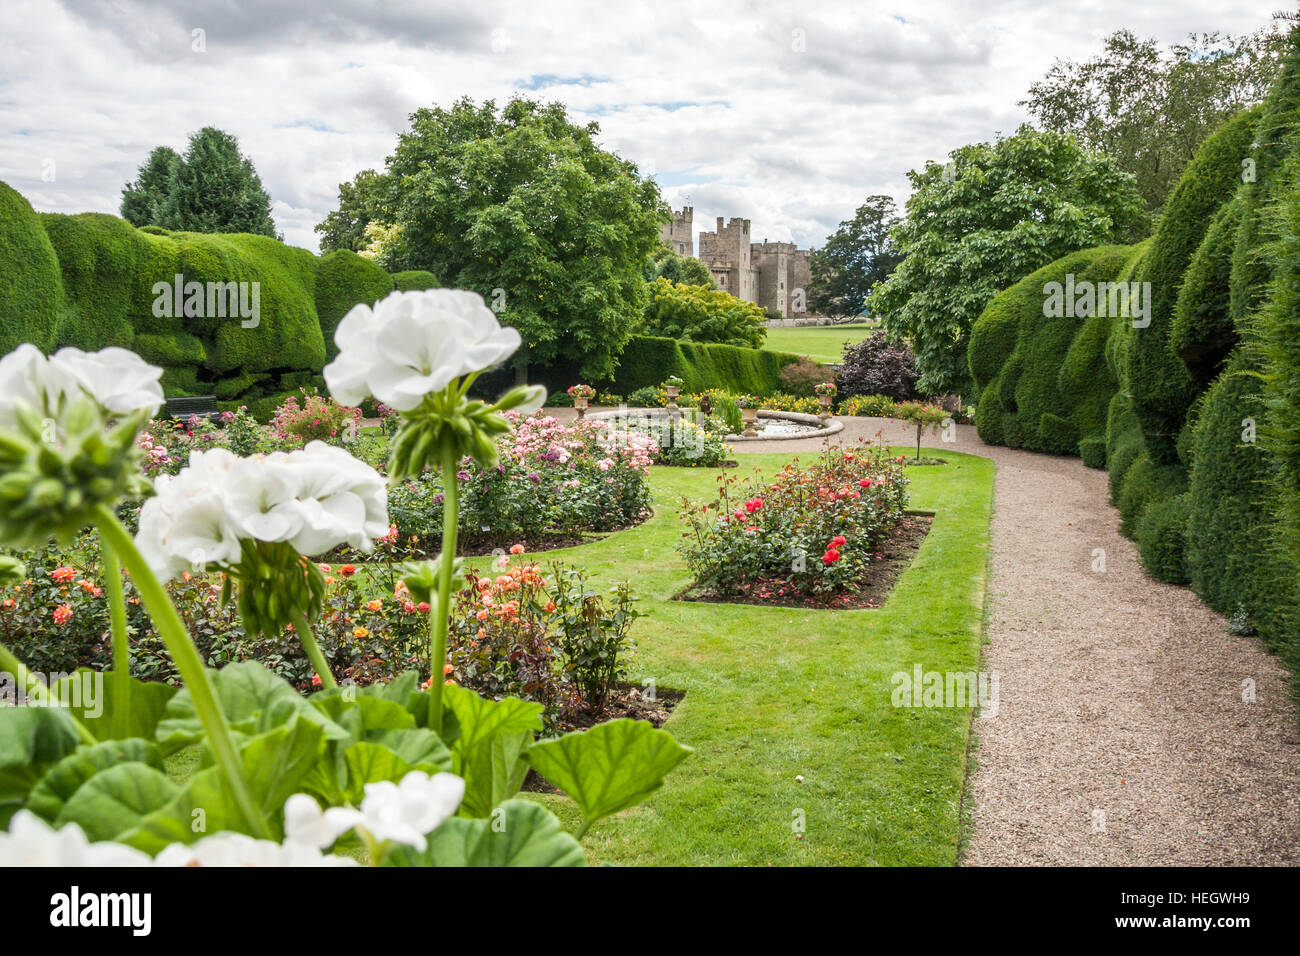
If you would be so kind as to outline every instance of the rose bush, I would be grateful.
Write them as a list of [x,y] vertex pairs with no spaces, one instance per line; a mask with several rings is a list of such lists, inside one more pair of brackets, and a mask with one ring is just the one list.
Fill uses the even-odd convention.
[[881,451],[863,448],[854,450],[829,449],[808,467],[792,463],[768,480],[757,478],[744,482],[734,476],[720,477],[716,497],[707,503],[683,499],[680,515],[685,524],[680,549],[694,577],[693,587],[719,595],[737,595],[768,586],[785,585],[803,594],[822,595],[857,589],[870,571],[881,542],[902,518],[908,502],[908,481],[898,458],[890,458]]

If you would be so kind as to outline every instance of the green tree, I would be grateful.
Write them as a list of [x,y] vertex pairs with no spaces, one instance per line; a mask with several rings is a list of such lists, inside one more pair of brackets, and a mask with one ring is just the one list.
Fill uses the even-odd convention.
[[843,221],[822,247],[811,254],[811,280],[808,291],[809,307],[815,313],[838,315],[855,315],[860,313],[873,286],[887,278],[903,258],[890,242],[889,232],[898,222],[894,200],[887,195],[872,195],[857,209],[853,220]]
[[761,307],[709,286],[674,283],[660,276],[650,283],[650,299],[639,330],[646,334],[704,343],[718,343],[759,349],[766,337],[765,314]]
[[123,187],[120,210],[122,217],[136,227],[160,223],[162,207],[170,191],[172,178],[181,161],[181,156],[168,146],[158,146],[151,152],[147,161],[139,168],[136,180]]
[[1142,202],[1131,175],[1121,171],[1113,159],[1085,151],[1073,136],[1023,126],[1012,136],[956,149],[945,166],[933,163],[908,174],[914,191],[906,205],[906,217],[890,235],[904,259],[890,277],[873,291],[867,306],[882,315],[891,335],[910,340],[922,375],[917,387],[923,392],[972,394],[966,355],[971,325],[994,295],[1038,268],[1076,249],[1137,239],[1145,224]]
[[328,214],[324,220],[314,227],[314,231],[321,234],[320,249],[322,254],[342,249],[358,252],[366,248],[369,243],[366,233],[367,226],[373,221],[383,221],[384,215],[380,205],[383,177],[372,168],[357,174],[352,181],[339,185],[339,207]]
[[1214,33],[1194,35],[1162,52],[1156,39],[1142,40],[1126,29],[1108,35],[1099,54],[1085,61],[1058,60],[1021,102],[1042,128],[1074,134],[1086,148],[1115,157],[1121,169],[1134,175],[1148,211],[1156,213],[1202,142],[1229,117],[1264,98],[1277,71],[1284,34],[1274,28],[1240,36]]
[[702,260],[677,254],[667,243],[661,242],[658,248],[653,250],[642,271],[647,282],[661,277],[671,282],[692,285],[702,285],[712,288],[717,287],[712,274]]
[[635,166],[596,145],[597,124],[571,124],[563,106],[513,98],[500,110],[491,99],[480,106],[465,97],[450,107],[416,110],[376,188],[377,204],[389,222],[369,225],[392,241],[384,247],[384,264],[392,270],[424,269],[440,277],[448,286],[478,291],[500,312],[501,322],[518,328],[525,344],[515,364],[571,362],[585,380],[608,380],[648,296],[642,268],[658,241],[662,201],[654,181],[639,177]]
[[275,224],[270,214],[270,198],[250,160],[241,155],[236,138],[214,127],[205,127],[191,136],[186,152],[174,169],[170,179],[167,194],[153,224],[172,230],[208,233],[247,233],[276,236]]

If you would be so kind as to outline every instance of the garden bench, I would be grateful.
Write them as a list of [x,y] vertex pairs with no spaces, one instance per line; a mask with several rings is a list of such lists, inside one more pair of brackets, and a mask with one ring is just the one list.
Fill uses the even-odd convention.
[[211,420],[219,417],[221,413],[217,405],[216,395],[174,397],[166,400],[166,413],[169,417],[181,420],[187,420],[193,416]]

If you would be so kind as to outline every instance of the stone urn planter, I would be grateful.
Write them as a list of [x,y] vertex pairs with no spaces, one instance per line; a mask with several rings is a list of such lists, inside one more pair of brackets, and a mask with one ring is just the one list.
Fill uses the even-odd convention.
[[577,411],[577,416],[579,420],[584,420],[586,411],[589,403],[589,399],[585,397],[576,397],[573,399],[575,408]]
[[680,393],[680,386],[665,385],[665,390],[668,400],[667,408],[671,410],[677,410],[678,406],[676,400]]
[[745,426],[744,430],[742,434],[746,437],[757,437],[756,423],[758,418],[758,409],[754,408],[741,408],[742,420]]
[[818,395],[818,399],[821,409],[819,416],[821,419],[826,420],[832,417],[831,408],[833,396],[829,394]]

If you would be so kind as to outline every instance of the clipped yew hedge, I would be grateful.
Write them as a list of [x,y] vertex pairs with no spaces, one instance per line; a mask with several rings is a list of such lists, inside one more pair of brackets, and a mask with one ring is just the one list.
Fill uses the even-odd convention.
[[[332,335],[340,318],[357,303],[372,303],[395,289],[395,278],[368,260],[346,250],[321,257],[262,235],[178,233],[155,227],[138,229],[116,216],[94,213],[71,215],[34,212],[26,199],[0,182],[0,353],[29,341],[47,352],[68,345],[93,350],[109,346],[128,347],[164,369],[162,382],[167,395],[215,394],[227,408],[247,404],[265,417],[285,394],[304,386],[321,386],[320,370],[333,353]],[[245,324],[239,316],[178,315],[171,295],[172,314],[155,314],[155,283],[173,284],[177,273],[190,283],[258,283],[258,322]],[[406,288],[426,288],[437,284],[428,273],[406,273],[401,280]]]
[[671,376],[677,376],[684,380],[683,393],[700,392],[713,388],[721,388],[733,392],[766,395],[781,390],[780,371],[787,365],[800,360],[800,355],[717,344],[697,343],[656,336],[632,336],[618,360],[618,369],[608,390],[625,396],[640,388],[658,386]]

